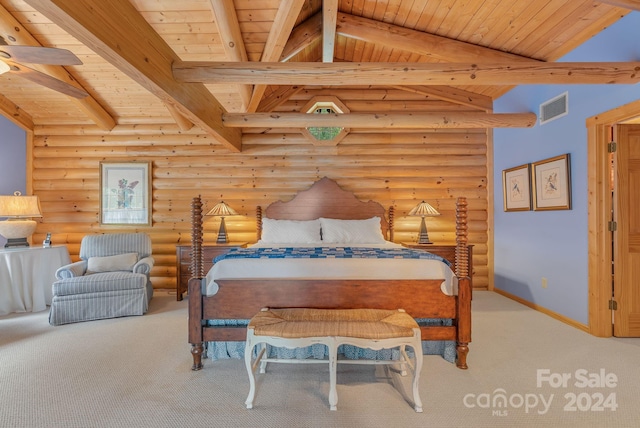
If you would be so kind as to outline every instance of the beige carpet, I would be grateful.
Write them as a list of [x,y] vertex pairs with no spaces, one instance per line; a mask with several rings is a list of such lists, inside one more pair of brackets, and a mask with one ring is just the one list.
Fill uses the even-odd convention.
[[[635,427],[640,419],[640,383],[638,365],[640,361],[640,339],[598,339],[494,293],[476,291],[473,302],[473,342],[470,347],[469,370],[464,371],[436,356],[426,356],[420,385],[424,412],[416,415],[411,406],[410,376],[403,378],[383,367],[346,365],[338,366],[338,412],[331,412],[328,407],[328,368],[324,365],[270,365],[267,375],[258,375],[257,394],[252,411],[244,408],[249,382],[242,360],[213,361],[205,360],[205,369],[192,373],[190,347],[187,341],[187,301],[176,302],[174,295],[157,293],[146,316],[106,320],[53,327],[47,324],[47,312],[0,317],[0,427],[404,427],[561,427]],[[549,380],[538,386],[538,370],[547,370]],[[500,394],[507,398],[506,405],[500,406]],[[571,377],[562,385],[562,375]]]

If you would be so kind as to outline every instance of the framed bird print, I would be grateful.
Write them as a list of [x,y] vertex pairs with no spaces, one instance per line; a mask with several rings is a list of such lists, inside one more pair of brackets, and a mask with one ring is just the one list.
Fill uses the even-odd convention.
[[504,211],[527,211],[531,209],[530,164],[523,165],[503,170],[503,191]]
[[531,172],[533,187],[533,207],[535,211],[548,210],[571,210],[570,154],[565,154],[533,163]]

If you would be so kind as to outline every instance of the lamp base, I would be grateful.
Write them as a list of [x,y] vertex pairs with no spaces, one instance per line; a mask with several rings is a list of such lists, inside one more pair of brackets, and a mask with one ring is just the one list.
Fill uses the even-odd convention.
[[27,239],[35,232],[37,224],[35,220],[16,219],[8,219],[10,220],[0,221],[0,235],[7,239],[6,247],[20,247],[29,246]]
[[4,247],[7,248],[24,247],[28,247],[30,246],[26,238],[12,238],[8,239]]
[[224,217],[222,217],[218,235],[216,243],[221,244],[225,244],[228,242],[227,238],[226,227]]
[[425,219],[426,218],[422,217],[421,225],[419,235],[418,244],[433,244],[429,239],[426,226]]

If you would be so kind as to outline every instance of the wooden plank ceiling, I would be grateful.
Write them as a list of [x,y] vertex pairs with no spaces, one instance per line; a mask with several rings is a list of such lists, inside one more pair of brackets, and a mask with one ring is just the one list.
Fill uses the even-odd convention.
[[[258,113],[273,112],[290,97],[310,86],[330,89],[397,88],[477,110],[471,119],[458,118],[464,128],[484,114],[479,126],[532,126],[529,112],[514,112],[514,116],[502,117],[490,114],[492,101],[515,84],[536,82],[577,83],[580,75],[587,83],[638,82],[637,64],[602,64],[595,70],[587,64],[543,64],[554,61],[633,10],[640,10],[639,0],[511,0],[141,0],[0,0],[0,34],[8,45],[28,45],[65,48],[76,54],[84,64],[71,66],[28,65],[86,91],[90,96],[78,99],[61,94],[9,72],[0,75],[0,112],[27,130],[40,125],[94,126],[107,131],[117,125],[177,123],[181,129],[199,128],[233,151],[241,151],[242,123],[248,128],[275,126]],[[291,111],[277,126],[298,128],[309,124],[299,111]],[[403,117],[377,127],[390,127],[402,122],[415,127],[416,122]],[[366,123],[367,116],[353,117],[359,127]],[[284,71],[278,78],[269,73],[275,69]]]

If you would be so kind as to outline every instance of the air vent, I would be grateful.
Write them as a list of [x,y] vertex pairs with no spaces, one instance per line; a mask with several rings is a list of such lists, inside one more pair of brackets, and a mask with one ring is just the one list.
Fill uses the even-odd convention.
[[545,102],[540,105],[540,124],[542,125],[560,117],[564,116],[568,114],[568,92],[566,92],[550,100]]

